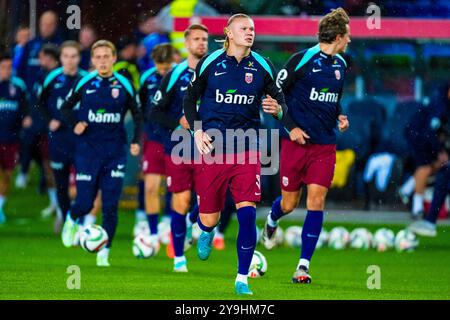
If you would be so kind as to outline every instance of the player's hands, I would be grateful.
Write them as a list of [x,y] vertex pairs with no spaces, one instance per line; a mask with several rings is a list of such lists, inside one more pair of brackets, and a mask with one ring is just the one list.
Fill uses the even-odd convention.
[[212,144],[211,145],[212,139],[207,133],[206,133],[201,130],[197,130],[194,134],[194,137],[197,148],[202,155],[205,154],[205,155],[211,152],[214,148]]
[[349,123],[348,119],[346,115],[339,115],[338,117],[339,123],[338,128],[340,132],[342,132],[346,131],[349,127]]
[[184,115],[180,118],[179,123],[182,127],[184,129],[189,129],[190,127],[188,121],[187,121],[185,116]]
[[140,148],[139,144],[135,143],[131,144],[130,145],[130,151],[131,155],[136,156],[138,156],[140,152]]
[[31,116],[28,116],[24,117],[24,118],[22,122],[22,126],[23,128],[27,128],[31,127],[32,123],[32,119]]
[[262,100],[262,107],[264,112],[272,115],[276,117],[280,111],[281,107],[278,103],[277,100],[273,99],[270,95],[266,95],[266,98]]
[[310,137],[310,136],[306,134],[303,130],[297,127],[293,129],[292,129],[289,134],[291,141],[294,141],[300,144],[304,144],[306,143],[306,139],[309,139]]
[[88,125],[87,122],[83,121],[77,123],[74,129],[74,133],[77,135],[81,135],[86,129]]
[[62,123],[58,120],[54,119],[52,119],[49,124],[49,130],[52,132],[54,132],[58,130],[61,124]]

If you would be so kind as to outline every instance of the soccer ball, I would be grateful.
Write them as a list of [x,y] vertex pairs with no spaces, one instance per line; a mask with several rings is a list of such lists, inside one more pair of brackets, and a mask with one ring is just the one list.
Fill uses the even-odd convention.
[[351,248],[367,250],[371,247],[372,239],[372,235],[367,229],[363,228],[358,228],[353,230],[350,234],[350,246]]
[[157,254],[160,248],[159,249],[159,244],[152,244],[148,235],[144,234],[139,234],[134,238],[132,250],[135,257],[138,258],[149,258]]
[[109,239],[107,234],[105,230],[101,226],[97,225],[89,225],[83,229],[80,233],[80,244],[82,248],[86,251],[91,253],[95,253],[99,251],[105,247]]
[[275,232],[275,241],[277,246],[279,246],[283,244],[284,240],[284,233],[283,229],[279,226],[278,226]]
[[145,234],[150,235],[150,230],[149,226],[148,221],[140,221],[136,223],[133,230],[133,237],[135,237],[140,234]]
[[383,252],[387,250],[392,248],[394,246],[395,236],[394,232],[392,230],[385,228],[381,228],[375,232],[373,239],[373,245],[377,250],[379,252]]
[[252,258],[251,263],[249,270],[248,276],[251,278],[258,278],[264,275],[267,271],[267,267],[268,267],[266,259],[262,253],[258,251],[255,250]]
[[302,231],[302,227],[298,226],[291,226],[286,229],[285,234],[285,240],[286,244],[290,247],[297,248],[301,247],[302,243],[302,237],[301,239]]
[[398,232],[395,238],[395,247],[398,252],[406,251],[408,252],[412,252],[419,245],[419,241],[416,237],[414,233],[406,229],[405,229]]
[[170,222],[166,221],[161,221],[158,225],[158,238],[159,238],[161,243],[165,245],[168,245],[170,241],[171,233],[170,235],[171,230],[170,226]]
[[342,227],[336,227],[331,230],[329,234],[328,245],[332,248],[338,250],[344,249],[348,244],[350,240],[350,236],[349,233],[346,228]]
[[324,229],[322,229],[321,233],[320,233],[318,241],[317,240],[316,248],[319,249],[326,245],[329,237],[329,233]]

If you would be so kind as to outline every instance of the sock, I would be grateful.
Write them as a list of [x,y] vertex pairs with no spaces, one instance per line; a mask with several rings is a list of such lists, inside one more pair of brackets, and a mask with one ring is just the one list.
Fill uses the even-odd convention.
[[281,208],[281,201],[282,197],[280,195],[273,203],[271,212],[270,213],[267,220],[270,227],[275,227],[278,225],[278,221],[284,214]]
[[180,262],[185,262],[186,260],[185,256],[184,255],[182,256],[175,256],[174,259],[174,264],[178,264]]
[[56,208],[58,204],[57,201],[57,197],[56,188],[48,188],[48,190],[47,190],[51,206]]
[[307,272],[309,269],[309,267],[310,261],[306,259],[299,259],[299,262],[297,266],[297,269],[301,268],[299,267],[304,267],[304,270],[305,268]]
[[89,215],[84,216],[84,220],[83,225],[86,226],[90,225],[95,224],[96,220],[96,216],[91,213],[87,214]]
[[186,233],[186,221],[185,216],[173,210],[172,209],[171,228],[172,239],[175,255],[175,257],[180,257],[184,255],[184,244]]
[[218,231],[216,231],[214,238],[217,238],[224,239],[224,234]]
[[239,228],[237,240],[238,268],[238,274],[247,275],[248,273],[251,262],[256,245],[257,236],[256,229],[256,208],[250,206],[246,206],[248,207],[243,207],[237,210],[237,216],[239,224]]
[[416,214],[424,210],[424,206],[423,201],[424,203],[424,198],[423,194],[414,193],[413,200],[413,204],[412,211],[415,215]]
[[3,209],[4,205],[6,201],[6,197],[2,195],[0,195],[0,209]]
[[72,222],[77,223],[78,223],[78,221],[80,218],[76,216],[69,210],[67,213],[66,218],[66,219],[70,219]]
[[400,191],[400,193],[404,195],[409,196],[413,193],[415,186],[415,181],[413,176],[410,176],[405,183],[401,186]]
[[321,232],[323,220],[323,211],[316,211],[308,210],[302,231],[302,236],[301,259],[304,259],[308,261],[308,266],[315,249],[319,236]]
[[205,226],[201,221],[200,216],[198,216],[197,221],[199,228],[203,231],[209,233],[213,231],[215,227],[216,226],[209,227]]
[[141,210],[137,209],[135,212],[135,219],[136,223],[141,221],[145,221],[147,219],[146,215],[145,210]]
[[118,223],[118,216],[117,207],[113,208],[110,209],[105,206],[103,209],[104,211],[102,217],[102,227],[104,228],[108,235],[108,242],[106,246],[106,248],[110,248],[115,235]]
[[197,221],[199,214],[199,208],[197,203],[193,208],[188,214],[188,219],[191,224],[193,224]]
[[155,244],[157,244],[159,241],[158,235],[156,234],[151,234],[150,237],[150,243]]
[[138,200],[138,210],[141,211],[145,211],[145,185],[144,180],[139,180],[138,185]]
[[153,235],[157,235],[158,231],[158,221],[159,215],[157,214],[149,213],[148,215],[147,213],[147,218],[150,230],[150,234]]
[[248,279],[248,275],[246,273],[245,275],[241,274],[238,273],[236,277],[235,283],[236,282],[242,282],[246,284],[248,284],[247,277]]
[[110,249],[105,247],[106,248],[104,248],[98,252],[98,255],[104,257],[108,257],[109,255]]
[[438,216],[442,206],[444,203],[448,192],[450,192],[450,166],[448,165],[442,169],[437,173],[433,193],[433,197],[429,211],[425,219],[426,220],[434,224],[436,224]]

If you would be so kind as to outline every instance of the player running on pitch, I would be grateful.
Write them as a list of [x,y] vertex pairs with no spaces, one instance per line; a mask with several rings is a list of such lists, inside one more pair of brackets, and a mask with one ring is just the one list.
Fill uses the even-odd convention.
[[[67,216],[62,233],[63,244],[67,247],[71,246],[78,228],[78,219],[87,214],[92,208],[98,190],[102,191],[103,227],[107,232],[109,239],[106,247],[97,254],[97,266],[109,266],[109,252],[118,222],[118,204],[122,189],[125,174],[127,137],[124,126],[124,119],[128,110],[132,112],[135,128],[129,152],[134,156],[138,156],[140,149],[138,142],[140,137],[141,114],[136,102],[135,93],[131,84],[125,77],[113,71],[113,65],[116,60],[116,49],[113,43],[106,40],[100,40],[93,45],[91,51],[92,62],[96,70],[83,77],[76,85],[73,91],[61,108],[63,114],[68,123],[74,125],[74,131],[77,136],[75,158],[77,193],[76,199]],[[78,102],[80,107],[76,116],[72,115],[72,110]]]
[[75,135],[72,129],[64,123],[60,109],[69,93],[77,81],[88,73],[78,67],[80,60],[81,48],[80,44],[74,41],[65,41],[60,48],[60,59],[63,66],[56,69],[49,73],[44,81],[42,89],[37,101],[36,107],[44,117],[49,129],[49,138],[50,142],[49,147],[51,163],[50,163],[56,183],[58,204],[64,218],[70,207],[69,184],[69,178],[75,151]]
[[296,270],[291,281],[295,283],[311,283],[311,277],[308,272],[310,261],[316,246],[322,227],[325,198],[333,178],[336,159],[336,125],[339,121],[338,129],[342,132],[350,126],[347,118],[342,112],[340,104],[346,68],[346,63],[340,54],[345,51],[350,40],[349,18],[343,8],[338,8],[325,16],[319,23],[319,44],[295,54],[290,58],[277,77],[277,84],[284,92],[290,116],[304,131],[300,145],[286,139],[282,139],[280,173],[282,195],[275,200],[264,227],[262,239],[266,248],[271,250],[275,245],[275,232],[278,225],[278,221],[282,216],[291,212],[298,206],[301,195],[301,186],[307,185],[307,215],[303,226],[301,256]]
[[[237,241],[238,271],[235,283],[236,294],[252,294],[247,284],[247,276],[256,244],[256,202],[260,201],[261,194],[260,179],[261,165],[259,161],[257,138],[251,140],[239,154],[235,149],[234,138],[238,140],[238,148],[246,139],[238,133],[225,145],[214,142],[205,130],[213,129],[220,132],[222,137],[226,137],[226,131],[240,129],[244,132],[254,131],[260,126],[260,106],[266,112],[282,120],[287,129],[291,130],[291,138],[297,141],[301,132],[287,115],[283,94],[275,83],[275,71],[271,63],[260,55],[251,50],[255,37],[254,22],[250,17],[244,14],[236,14],[230,18],[224,31],[226,36],[224,48],[216,51],[201,60],[198,65],[193,79],[184,100],[184,110],[189,126],[194,132],[195,142],[199,151],[203,156],[203,162],[197,166],[196,186],[199,202],[200,212],[198,223],[203,232],[198,240],[198,257],[204,261],[209,258],[214,234],[214,228],[219,221],[220,213],[224,206],[227,188],[229,187],[237,209],[237,216],[239,223],[239,231]],[[205,160],[207,156],[222,157],[223,163],[207,164]],[[201,121],[201,129],[193,123]],[[231,149],[231,152],[225,154],[224,149]],[[201,101],[197,110],[197,100]],[[215,155],[209,153],[214,149]]]
[[12,57],[7,54],[1,54],[0,57],[0,225],[6,223],[6,217],[3,210],[9,191],[12,173],[17,162],[20,142],[19,137],[20,131],[22,127],[30,127],[32,123],[31,117],[29,115],[29,111],[26,86],[23,80],[12,75]]
[[189,127],[183,112],[183,99],[187,90],[195,69],[199,61],[208,52],[208,30],[205,26],[198,24],[193,24],[186,29],[185,34],[185,45],[188,52],[188,58],[179,64],[164,77],[158,90],[154,96],[152,104],[151,119],[164,127],[162,134],[164,142],[165,156],[165,166],[166,170],[168,191],[172,193],[171,218],[171,225],[172,241],[175,255],[174,260],[174,272],[187,272],[187,262],[184,253],[184,247],[186,236],[186,215],[189,210],[191,199],[191,193],[194,187],[195,169],[194,165],[190,160],[180,163],[176,163],[177,159],[171,156],[173,147],[178,143],[171,141],[171,136],[173,131],[181,128],[188,129]]
[[140,80],[140,87],[139,96],[143,110],[144,120],[144,135],[142,163],[142,169],[145,181],[145,209],[147,216],[150,232],[151,242],[155,245],[159,246],[158,233],[158,218],[161,210],[160,191],[161,182],[166,173],[165,166],[163,139],[159,133],[161,129],[158,124],[153,123],[149,115],[150,111],[146,106],[150,105],[151,101],[159,86],[163,77],[172,69],[174,50],[171,44],[163,44],[155,46],[152,52],[151,57],[156,66],[143,73]]

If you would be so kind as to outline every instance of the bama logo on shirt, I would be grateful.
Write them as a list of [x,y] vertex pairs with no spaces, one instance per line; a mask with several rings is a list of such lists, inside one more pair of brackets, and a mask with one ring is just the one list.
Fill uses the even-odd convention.
[[121,114],[119,113],[108,113],[104,112],[107,110],[103,109],[98,109],[96,113],[95,113],[91,110],[89,110],[88,119],[90,122],[99,123],[119,123],[121,120]]
[[216,102],[218,103],[233,104],[246,104],[250,105],[254,102],[255,96],[253,95],[246,95],[236,94],[237,89],[233,89],[227,90],[225,94],[220,93],[220,92],[217,88],[216,93]]
[[336,93],[328,92],[330,88],[323,88],[319,91],[316,91],[316,88],[313,87],[311,90],[309,99],[313,101],[330,102],[338,102],[338,97],[339,97],[338,93]]

